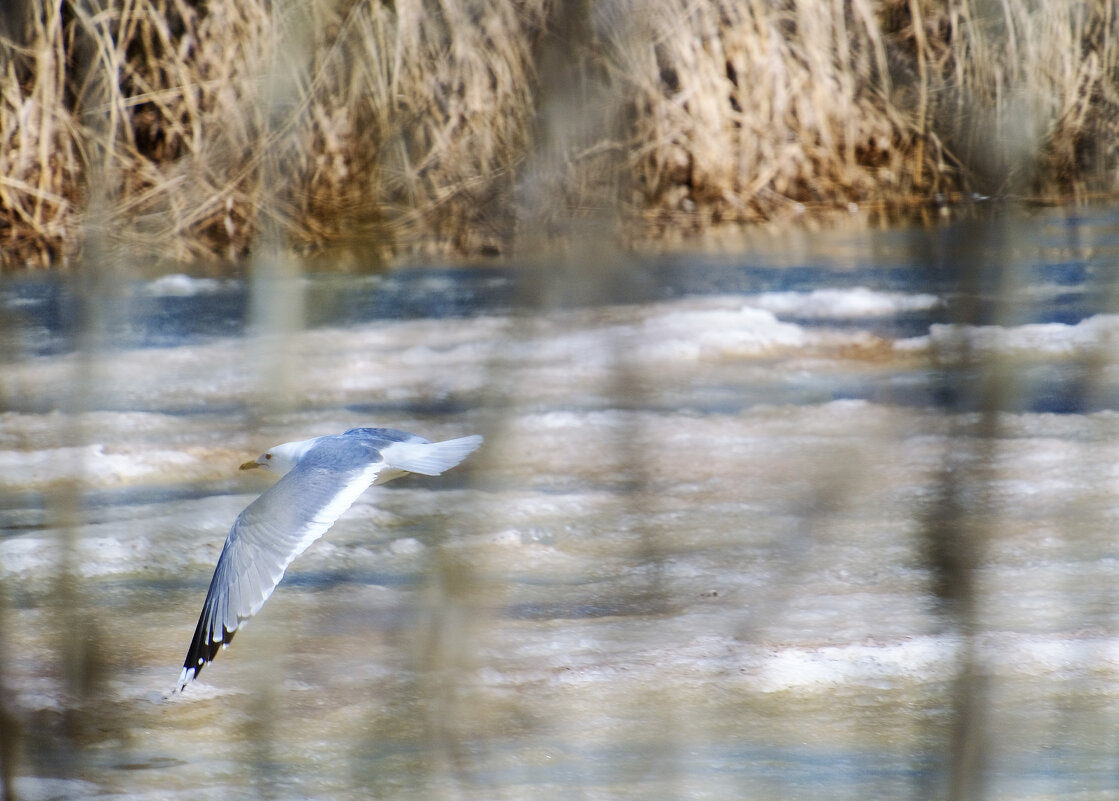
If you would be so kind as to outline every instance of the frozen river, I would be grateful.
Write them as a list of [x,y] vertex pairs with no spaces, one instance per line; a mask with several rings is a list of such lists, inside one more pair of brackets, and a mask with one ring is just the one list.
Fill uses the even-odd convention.
[[[142,281],[10,280],[0,284],[0,761],[19,799],[623,799],[1114,799],[1119,791],[1119,458],[1119,213],[1105,209],[906,232],[793,234],[752,242],[741,252],[518,269],[419,269],[375,275],[245,281],[167,276]],[[373,488],[296,563],[266,607],[182,696],[171,696],[217,556],[233,518],[273,480],[235,468],[272,444],[370,425],[399,427],[436,439],[483,433],[486,445],[454,472]]]

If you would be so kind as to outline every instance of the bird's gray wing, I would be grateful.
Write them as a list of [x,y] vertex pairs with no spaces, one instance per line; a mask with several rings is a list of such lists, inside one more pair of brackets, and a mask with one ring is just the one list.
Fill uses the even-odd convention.
[[386,443],[391,442],[417,442],[426,443],[431,441],[419,435],[397,429],[385,428],[362,427],[348,430],[342,436],[358,437],[373,440],[380,440]]
[[216,655],[219,649],[229,643],[239,626],[262,607],[282,578],[289,563],[327,531],[377,477],[387,464],[379,451],[368,443],[341,436],[322,437],[330,441],[317,445],[293,469],[243,511],[232,526],[215,569],[177,687],[180,692]]

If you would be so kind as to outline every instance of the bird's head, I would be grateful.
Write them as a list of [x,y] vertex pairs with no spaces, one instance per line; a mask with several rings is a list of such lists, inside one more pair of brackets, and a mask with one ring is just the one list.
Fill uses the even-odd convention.
[[264,452],[254,460],[244,463],[240,466],[240,470],[263,468],[282,476],[291,470],[314,445],[318,438],[287,443],[276,446]]

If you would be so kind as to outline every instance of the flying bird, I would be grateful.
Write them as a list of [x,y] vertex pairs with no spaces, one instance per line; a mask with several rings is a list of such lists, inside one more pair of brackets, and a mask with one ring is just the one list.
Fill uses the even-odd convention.
[[356,428],[339,435],[331,435],[278,445],[241,466],[241,470],[262,467],[281,476],[280,480],[253,502],[236,518],[221,551],[175,691],[181,692],[232,638],[240,626],[257,613],[278,585],[291,561],[322,536],[370,485],[381,484],[410,473],[436,476],[460,463],[483,442],[479,435],[437,442],[404,431],[381,428]]

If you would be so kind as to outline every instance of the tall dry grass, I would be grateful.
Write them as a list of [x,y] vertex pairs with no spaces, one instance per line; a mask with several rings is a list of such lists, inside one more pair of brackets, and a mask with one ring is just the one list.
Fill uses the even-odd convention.
[[898,209],[963,191],[1047,199],[1119,190],[1115,145],[1119,131],[1119,68],[1116,5],[1110,1],[1063,3],[969,0],[836,0],[809,3],[792,0],[661,1],[638,30],[610,48],[621,79],[629,81],[636,108],[632,167],[640,189],[634,205],[666,229],[703,229],[716,222],[762,220],[810,205],[831,208],[856,203]]
[[27,18],[10,23],[0,49],[4,70],[0,133],[0,244],[4,267],[67,264],[80,257],[83,244],[96,236],[101,250],[170,261],[238,260],[250,250],[263,226],[275,226],[296,249],[351,244],[365,258],[389,255],[399,241],[436,241],[457,252],[484,249],[502,222],[492,209],[493,197],[512,184],[515,162],[524,155],[532,112],[531,31],[543,28],[543,4],[462,2],[269,2],[265,0],[106,0],[102,3],[30,1]]
[[1082,198],[1119,189],[1119,24],[1112,0],[814,0],[589,0],[572,4],[543,0],[208,0],[24,0],[0,12],[0,258],[3,268],[77,265],[86,249],[126,262],[238,262],[271,230],[293,249],[366,264],[417,251],[472,255],[508,252],[546,232],[564,236],[566,220],[610,214],[633,241],[703,232],[715,225],[765,220],[806,210],[861,206],[898,214],[965,191],[1045,199]]

